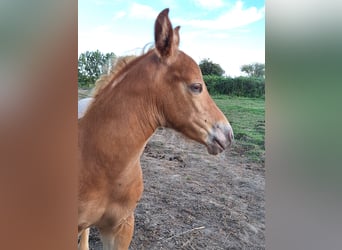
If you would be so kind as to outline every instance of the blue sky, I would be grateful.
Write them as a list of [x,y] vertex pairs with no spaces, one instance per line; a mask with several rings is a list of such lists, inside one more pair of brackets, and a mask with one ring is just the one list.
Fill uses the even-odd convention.
[[225,71],[227,75],[234,76],[243,75],[240,70],[241,65],[257,62],[265,63],[265,5],[263,0],[162,0],[158,1],[136,0],[79,0],[78,5],[78,53],[99,49],[102,53],[113,52],[117,55],[140,54],[143,47],[148,43],[152,43],[154,38],[153,34],[154,22],[159,12],[166,7],[170,8],[169,16],[174,27],[180,24],[180,49],[189,55],[197,62],[205,58],[209,58],[214,62],[220,64]]

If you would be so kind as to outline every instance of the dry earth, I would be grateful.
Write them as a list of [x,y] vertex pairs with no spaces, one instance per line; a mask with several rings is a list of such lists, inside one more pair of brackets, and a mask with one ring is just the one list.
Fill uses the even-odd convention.
[[[189,140],[168,129],[159,129],[152,137],[147,145],[141,160],[144,178],[144,192],[135,212],[136,218],[134,235],[130,249],[144,249],[148,250],[157,249],[265,249],[265,244],[265,170],[263,165],[248,162],[246,158],[240,156],[237,149],[233,147],[217,156],[212,156],[208,154],[205,147]],[[91,249],[102,249],[97,229],[91,229],[90,244]]]

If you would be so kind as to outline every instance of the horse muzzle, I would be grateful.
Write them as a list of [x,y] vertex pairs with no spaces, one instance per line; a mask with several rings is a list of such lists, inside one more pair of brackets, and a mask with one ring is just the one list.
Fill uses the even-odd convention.
[[233,143],[234,137],[233,130],[229,123],[216,123],[212,128],[209,133],[207,140],[207,149],[209,154],[217,155],[217,154],[222,152],[223,151]]

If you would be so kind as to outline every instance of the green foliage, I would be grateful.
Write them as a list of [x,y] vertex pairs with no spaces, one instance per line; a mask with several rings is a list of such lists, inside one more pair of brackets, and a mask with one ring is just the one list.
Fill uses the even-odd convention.
[[251,64],[243,65],[241,67],[241,71],[247,73],[248,76],[251,77],[265,77],[265,64],[259,63],[253,63],[255,64]]
[[242,76],[234,78],[221,76],[208,75],[204,75],[203,78],[207,86],[209,93],[213,95],[221,94],[233,96],[256,97],[264,97],[265,91],[265,79],[260,77],[259,78],[255,77],[244,77]]
[[87,51],[79,56],[78,63],[78,85],[81,87],[88,87],[92,86],[95,82],[101,75],[105,73],[110,66],[109,65],[116,57],[114,53],[108,53],[104,54],[97,50],[91,52]]
[[229,120],[233,128],[235,140],[232,149],[235,153],[246,156],[251,162],[263,163],[265,159],[265,100],[261,98],[234,97],[223,95],[214,95],[213,98],[216,103]]
[[209,59],[203,59],[199,64],[200,70],[201,68],[202,75],[209,75],[222,76],[225,72],[221,67],[219,64],[214,63]]

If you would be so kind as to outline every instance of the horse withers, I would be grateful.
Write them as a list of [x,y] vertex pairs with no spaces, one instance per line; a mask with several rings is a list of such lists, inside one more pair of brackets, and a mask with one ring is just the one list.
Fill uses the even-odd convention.
[[199,67],[194,60],[179,49],[179,26],[173,29],[168,16],[169,9],[165,9],[157,17],[154,30],[155,48],[132,60],[120,70],[108,78],[106,85],[102,87],[94,97],[83,117],[79,121],[78,143],[79,147],[78,162],[79,160],[78,229],[79,235],[83,234],[80,240],[80,249],[88,249],[88,241],[89,227],[96,226],[100,231],[104,249],[128,249],[131,241],[134,229],[134,211],[143,191],[143,181],[140,163],[140,157],[148,140],[158,127],[169,127],[196,141],[205,145],[210,154],[218,154],[228,147],[233,139],[233,131],[227,119],[219,109],[209,95]]

